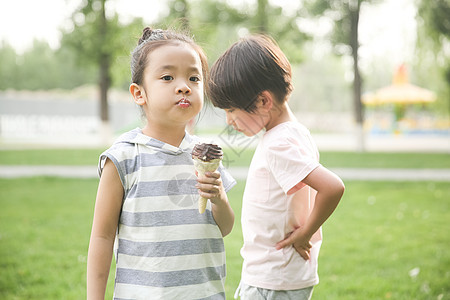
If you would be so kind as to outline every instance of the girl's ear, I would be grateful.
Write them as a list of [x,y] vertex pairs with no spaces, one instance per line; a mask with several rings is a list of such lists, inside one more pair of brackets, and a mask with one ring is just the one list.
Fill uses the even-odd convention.
[[258,98],[259,98],[259,103],[260,107],[268,111],[270,111],[272,108],[274,104],[274,100],[273,96],[269,91],[265,90],[266,91],[261,92]]
[[145,97],[145,93],[140,86],[135,83],[132,83],[130,86],[129,90],[133,97],[134,101],[136,104],[141,106],[145,104],[146,102]]

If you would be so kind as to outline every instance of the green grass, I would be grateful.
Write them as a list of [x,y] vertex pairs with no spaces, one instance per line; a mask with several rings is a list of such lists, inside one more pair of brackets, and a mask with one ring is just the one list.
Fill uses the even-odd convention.
[[96,165],[98,162],[98,156],[105,150],[97,149],[29,149],[25,150],[0,150],[0,165]]
[[[346,182],[346,191],[341,204],[324,227],[324,240],[319,261],[319,273],[321,282],[315,289],[313,299],[341,300],[418,299],[450,299],[450,237],[448,231],[450,216],[450,187],[448,183],[438,182],[408,182],[400,183],[378,182]],[[85,299],[86,258],[96,190],[98,181],[93,179],[67,179],[43,177],[24,179],[0,179],[0,299]],[[240,214],[241,200],[244,184],[240,182],[228,195],[236,215],[236,224],[231,234],[225,238],[228,274],[226,285],[227,299],[231,299],[240,279],[241,261],[239,251],[242,241],[240,225]],[[109,281],[107,299],[112,299],[112,275]],[[420,271],[416,277],[410,277],[409,272],[417,267]]]
[[[360,168],[450,168],[450,155],[443,153],[374,153],[370,152],[366,153],[342,152],[321,152],[321,163],[325,166],[330,168],[337,167]],[[104,149],[43,149],[39,150],[0,150],[0,165],[96,165],[98,157]],[[239,166],[248,166],[253,155],[254,149],[248,149],[243,150],[235,149],[224,149],[224,165],[228,167]]]
[[50,178],[31,178],[33,179],[0,180],[1,207],[0,214],[0,267],[2,275],[0,277],[0,299],[81,299],[85,293],[84,288],[86,257],[88,246],[91,221],[89,217],[92,213],[97,182],[93,180],[73,180]]
[[326,166],[329,167],[366,168],[446,168],[450,168],[450,155],[446,153],[389,153],[369,152],[365,153],[345,152],[321,152],[321,163]]
[[[450,155],[445,153],[414,153],[408,152],[404,153],[366,152],[337,152],[325,151],[320,153],[320,160],[323,165],[329,168],[339,167],[354,168],[450,168]],[[248,166],[254,153],[253,149],[240,150],[224,149],[224,165],[233,166]]]
[[[450,238],[448,232],[450,216],[450,187],[449,183],[424,182],[402,183],[376,182],[348,182],[346,186],[346,192],[341,204],[324,228],[324,242],[320,257],[319,270],[321,281],[315,292],[316,299],[429,299],[450,299],[450,253],[448,249]],[[417,267],[420,271],[416,278],[408,274]]]

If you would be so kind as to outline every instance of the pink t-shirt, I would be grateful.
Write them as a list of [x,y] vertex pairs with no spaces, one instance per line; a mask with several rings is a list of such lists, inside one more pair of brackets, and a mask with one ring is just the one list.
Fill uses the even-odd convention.
[[298,122],[285,122],[271,129],[264,134],[257,147],[250,166],[243,199],[242,218],[241,218],[244,242],[241,252],[243,259],[242,282],[248,285],[275,290],[288,290],[305,288],[318,283],[317,264],[318,256],[322,239],[320,230],[314,234],[312,241],[311,258],[307,262],[298,254],[292,246],[279,250],[275,248],[276,243],[282,240],[292,231],[303,224],[309,215],[314,204],[316,191],[301,182],[309,173],[319,166],[319,154],[308,130]]

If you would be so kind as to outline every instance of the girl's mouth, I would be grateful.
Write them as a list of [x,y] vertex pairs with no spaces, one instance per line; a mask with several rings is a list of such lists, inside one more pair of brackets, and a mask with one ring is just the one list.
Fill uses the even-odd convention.
[[232,126],[235,131],[242,132],[242,130],[237,127],[233,125]]
[[176,105],[177,105],[183,108],[188,108],[191,104],[189,100],[187,99],[183,98],[177,102]]

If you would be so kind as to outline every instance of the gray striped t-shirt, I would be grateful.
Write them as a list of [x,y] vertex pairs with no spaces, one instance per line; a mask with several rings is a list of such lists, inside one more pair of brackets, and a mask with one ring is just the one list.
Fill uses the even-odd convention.
[[[225,253],[223,238],[211,212],[211,205],[208,201],[206,213],[200,214],[197,207],[198,193],[195,187],[196,179],[191,153],[193,146],[200,140],[187,134],[178,148],[144,135],[141,130],[137,128],[123,135],[107,150],[100,155],[99,171],[100,175],[107,157],[115,164],[124,189],[124,196],[122,210],[120,216],[115,246],[116,268],[114,299],[225,299],[224,284],[226,274]],[[226,191],[232,188],[236,182],[221,165],[219,170]]]

